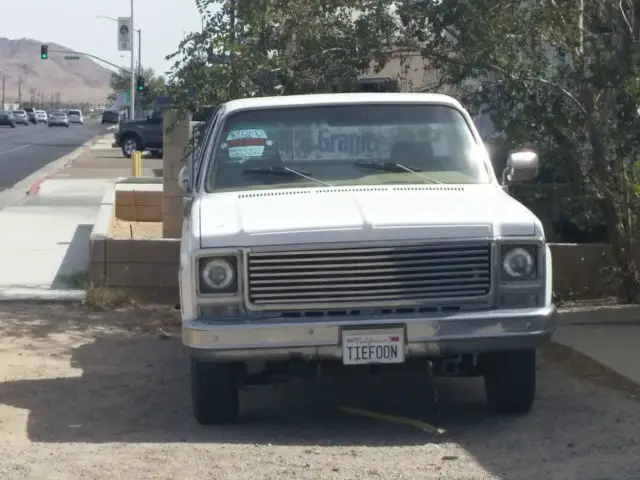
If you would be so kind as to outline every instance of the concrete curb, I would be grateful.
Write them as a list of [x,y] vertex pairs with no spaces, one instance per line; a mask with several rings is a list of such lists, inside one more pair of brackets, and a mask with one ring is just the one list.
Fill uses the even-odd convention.
[[66,304],[70,303],[74,304],[84,302],[85,298],[85,291],[73,289],[55,289],[33,288],[24,287],[22,288],[14,288],[0,289],[0,303],[21,302],[44,303],[62,303]]
[[558,323],[562,325],[592,325],[596,324],[607,325],[636,323],[640,325],[640,305],[604,305],[602,306],[597,306],[579,307],[559,309],[558,314]]
[[113,188],[109,188],[105,193],[102,199],[90,236],[90,242],[96,240],[102,240],[107,238],[109,231],[114,208],[116,193],[115,187]]

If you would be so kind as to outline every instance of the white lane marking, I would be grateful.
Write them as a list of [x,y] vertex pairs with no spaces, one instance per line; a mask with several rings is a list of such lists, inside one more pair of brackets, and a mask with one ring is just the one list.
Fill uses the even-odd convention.
[[0,150],[0,155],[2,155],[20,150],[26,148],[35,144],[35,142],[31,143],[23,145],[9,149],[1,151]]

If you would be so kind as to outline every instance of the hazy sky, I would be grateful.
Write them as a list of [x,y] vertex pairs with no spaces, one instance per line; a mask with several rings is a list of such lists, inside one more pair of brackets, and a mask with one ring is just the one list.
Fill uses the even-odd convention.
[[[0,0],[0,37],[7,37],[11,39],[28,38],[44,42],[55,42],[75,50],[87,52],[119,65],[130,66],[130,52],[117,52],[117,23],[106,19],[95,18],[99,15],[114,17],[129,16],[131,0]],[[171,63],[164,60],[165,56],[175,51],[185,33],[200,29],[201,19],[195,5],[195,0],[134,0],[134,17],[135,27],[142,29],[142,63],[145,68],[151,67],[160,75],[170,68]]]

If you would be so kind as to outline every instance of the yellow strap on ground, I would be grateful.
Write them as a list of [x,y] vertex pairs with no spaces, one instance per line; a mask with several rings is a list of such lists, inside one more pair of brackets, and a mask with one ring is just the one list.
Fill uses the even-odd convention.
[[343,406],[338,409],[344,413],[359,415],[378,420],[414,427],[430,433],[434,435],[441,435],[445,433],[445,430],[433,426],[425,422],[417,420],[380,413],[346,406]]

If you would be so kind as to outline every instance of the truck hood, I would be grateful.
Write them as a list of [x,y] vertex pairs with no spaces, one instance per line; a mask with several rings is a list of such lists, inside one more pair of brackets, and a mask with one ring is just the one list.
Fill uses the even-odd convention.
[[120,130],[124,130],[124,129],[133,127],[147,123],[147,119],[140,119],[138,120],[129,120],[120,124]]
[[362,241],[488,238],[542,235],[542,226],[532,212],[495,185],[468,185],[462,186],[436,185],[390,186],[271,190],[240,192],[211,193],[197,199],[194,208],[198,209],[200,224],[200,242],[202,248],[232,247]]

